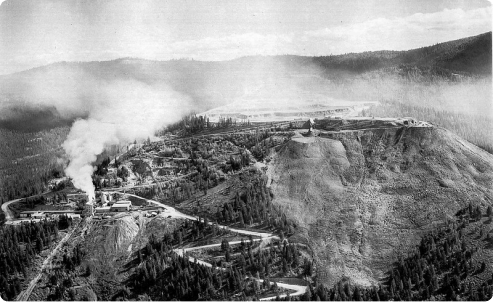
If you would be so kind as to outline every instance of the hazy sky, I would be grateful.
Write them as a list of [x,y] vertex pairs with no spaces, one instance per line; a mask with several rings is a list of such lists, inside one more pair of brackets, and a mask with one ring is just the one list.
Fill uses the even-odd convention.
[[244,0],[88,0],[5,0],[0,7],[0,74],[5,74],[59,61],[80,61],[107,60],[123,57],[136,57],[161,60],[176,58],[193,58],[199,60],[225,60],[245,55],[262,54],[268,55],[280,54],[322,55],[385,49],[401,50],[419,47],[491,31],[492,25],[491,2],[484,0],[366,0],[357,1],[343,0],[310,1]]

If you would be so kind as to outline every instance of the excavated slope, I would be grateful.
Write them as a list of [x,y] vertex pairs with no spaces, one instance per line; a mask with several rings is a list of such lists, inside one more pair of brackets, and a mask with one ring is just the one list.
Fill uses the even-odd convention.
[[175,219],[167,219],[162,215],[152,218],[145,218],[142,212],[133,212],[131,213],[120,213],[107,220],[93,220],[93,221],[84,242],[84,250],[88,253],[85,258],[83,265],[89,265],[93,271],[91,276],[95,281],[90,284],[91,289],[95,292],[99,300],[111,300],[113,296],[120,288],[119,286],[125,282],[135,265],[132,260],[138,250],[144,248],[152,235],[162,239],[163,233],[172,232],[181,222]]
[[401,253],[405,253],[418,242],[421,235],[435,224],[442,222],[470,201],[484,205],[493,203],[493,156],[444,129],[431,127],[427,128],[393,128],[320,134],[324,137],[308,137],[296,136],[274,155],[268,170],[274,195],[274,202],[284,208],[285,212],[296,221],[303,236],[307,238],[314,252],[318,277],[329,285],[345,276],[362,285],[374,284],[383,277],[385,272]]
[[100,221],[94,223],[94,227],[91,231],[91,235],[88,239],[93,251],[95,249],[104,254],[111,254],[118,253],[125,250],[130,244],[132,242],[139,231],[139,217],[132,217],[131,215],[121,214],[112,219]]
[[133,212],[131,213],[121,213],[108,220],[93,221],[89,234],[85,243],[85,248],[89,251],[89,255],[95,262],[102,261],[108,265],[116,261],[125,261],[133,253],[145,246],[151,236],[155,236],[160,239],[165,233],[171,232],[179,225],[179,221],[167,219],[162,215],[152,218],[145,218],[141,212]]

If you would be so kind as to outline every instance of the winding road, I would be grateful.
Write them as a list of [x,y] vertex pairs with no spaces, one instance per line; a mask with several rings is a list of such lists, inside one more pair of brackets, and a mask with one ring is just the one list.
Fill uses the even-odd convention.
[[[27,301],[29,298],[33,289],[41,277],[44,269],[50,264],[52,259],[56,254],[61,246],[70,238],[79,225],[79,223],[61,240],[44,261],[36,277],[31,280],[27,289],[21,292],[16,299],[18,301]],[[189,215],[181,212],[170,206],[165,205],[155,200],[143,198],[133,194],[117,192],[118,191],[105,191],[109,193],[117,193],[140,198],[145,200],[148,202],[164,209],[164,213],[160,214],[166,217],[187,219],[197,221],[199,217]],[[235,233],[250,236],[248,235],[259,237],[252,240],[254,241],[262,241],[279,240],[280,238],[272,233],[258,232],[240,229],[232,228],[222,225],[217,225],[219,228],[228,230]],[[187,256],[187,251],[211,248],[217,247],[222,244],[218,243],[216,244],[212,244],[194,247],[174,249],[174,252],[181,257],[188,257],[189,261],[194,262],[195,260],[193,257]],[[290,296],[296,296],[303,295],[308,287],[304,286],[282,283],[278,283],[277,286],[288,290],[296,291],[294,293],[290,293]],[[1,205],[1,209],[5,212],[7,222],[11,223],[14,217],[8,206],[13,203],[21,200],[22,198],[9,201]],[[259,299],[263,301],[276,299],[278,296],[281,298],[286,297],[287,293],[282,295],[271,296]],[[204,265],[208,267],[212,267],[212,264],[197,258],[197,263]],[[231,241],[230,245],[240,244],[242,241]],[[264,281],[261,279],[252,278],[260,282]],[[210,222],[208,223],[211,225],[214,223]],[[269,283],[274,284],[274,282]]]
[[[145,200],[148,202],[165,209],[165,213],[162,213],[163,216],[171,216],[171,218],[182,218],[192,220],[198,220],[199,218],[194,216],[188,215],[180,212],[174,208],[163,204],[154,200],[141,197],[133,194],[125,193],[127,195],[137,197]],[[189,261],[192,262],[197,261],[197,263],[208,267],[212,267],[212,264],[202,260],[187,256],[188,251],[219,247],[221,243],[216,244],[212,244],[186,248],[178,248],[174,249],[174,252],[181,257],[188,257]],[[269,241],[273,239],[280,240],[279,237],[271,233],[256,232],[240,229],[232,228],[222,225],[217,225],[219,228],[226,229],[232,232],[245,235],[250,235],[260,237],[252,240],[255,241]],[[303,286],[284,283],[277,283],[277,286],[289,290],[295,291],[294,293],[290,293],[290,297],[302,295],[306,292],[307,286]],[[277,299],[278,295],[274,296],[271,296],[260,299],[262,301]],[[228,243],[231,245],[240,244],[242,241],[233,241]],[[283,298],[287,296],[287,294],[283,294],[278,297]],[[261,279],[252,278],[260,282],[264,281]],[[119,192],[109,192],[112,193],[124,194]],[[208,223],[211,225],[214,223],[210,222]],[[274,284],[274,281],[269,283]]]
[[9,205],[13,203],[17,202],[23,199],[24,198],[19,198],[21,199],[17,199],[6,202],[1,205],[1,208],[2,210],[5,214],[6,223],[9,223],[14,218],[14,214],[12,212],[9,208]]
[[10,204],[18,202],[27,198],[44,195],[50,192],[45,192],[39,194],[28,197],[25,197],[12,200],[6,202],[1,205],[1,209],[5,214],[5,224],[17,224],[26,221],[28,222],[32,220],[30,219],[23,219],[15,220],[14,221],[15,217],[12,211],[10,210],[9,206]]

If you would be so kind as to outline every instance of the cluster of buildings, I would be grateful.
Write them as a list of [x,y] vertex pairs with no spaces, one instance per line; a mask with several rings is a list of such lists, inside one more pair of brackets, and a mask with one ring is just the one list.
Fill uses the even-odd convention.
[[129,200],[114,200],[111,194],[105,193],[101,193],[101,205],[100,207],[96,207],[95,212],[97,214],[102,214],[110,212],[126,212],[130,210],[131,206],[131,201]]
[[46,211],[26,211],[20,212],[19,217],[22,218],[42,219],[46,218],[53,219],[57,218],[61,215],[65,215],[70,218],[74,219],[75,218],[80,218],[81,211],[71,210],[48,210]]

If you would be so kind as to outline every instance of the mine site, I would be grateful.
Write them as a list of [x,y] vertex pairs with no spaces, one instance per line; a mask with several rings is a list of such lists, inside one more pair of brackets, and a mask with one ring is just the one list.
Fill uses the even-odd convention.
[[314,1],[305,4],[289,1],[164,1],[120,2],[0,0],[0,83],[0,300],[8,301],[489,301],[493,296],[493,125],[491,3],[487,1],[428,3],[405,1],[354,2]]

